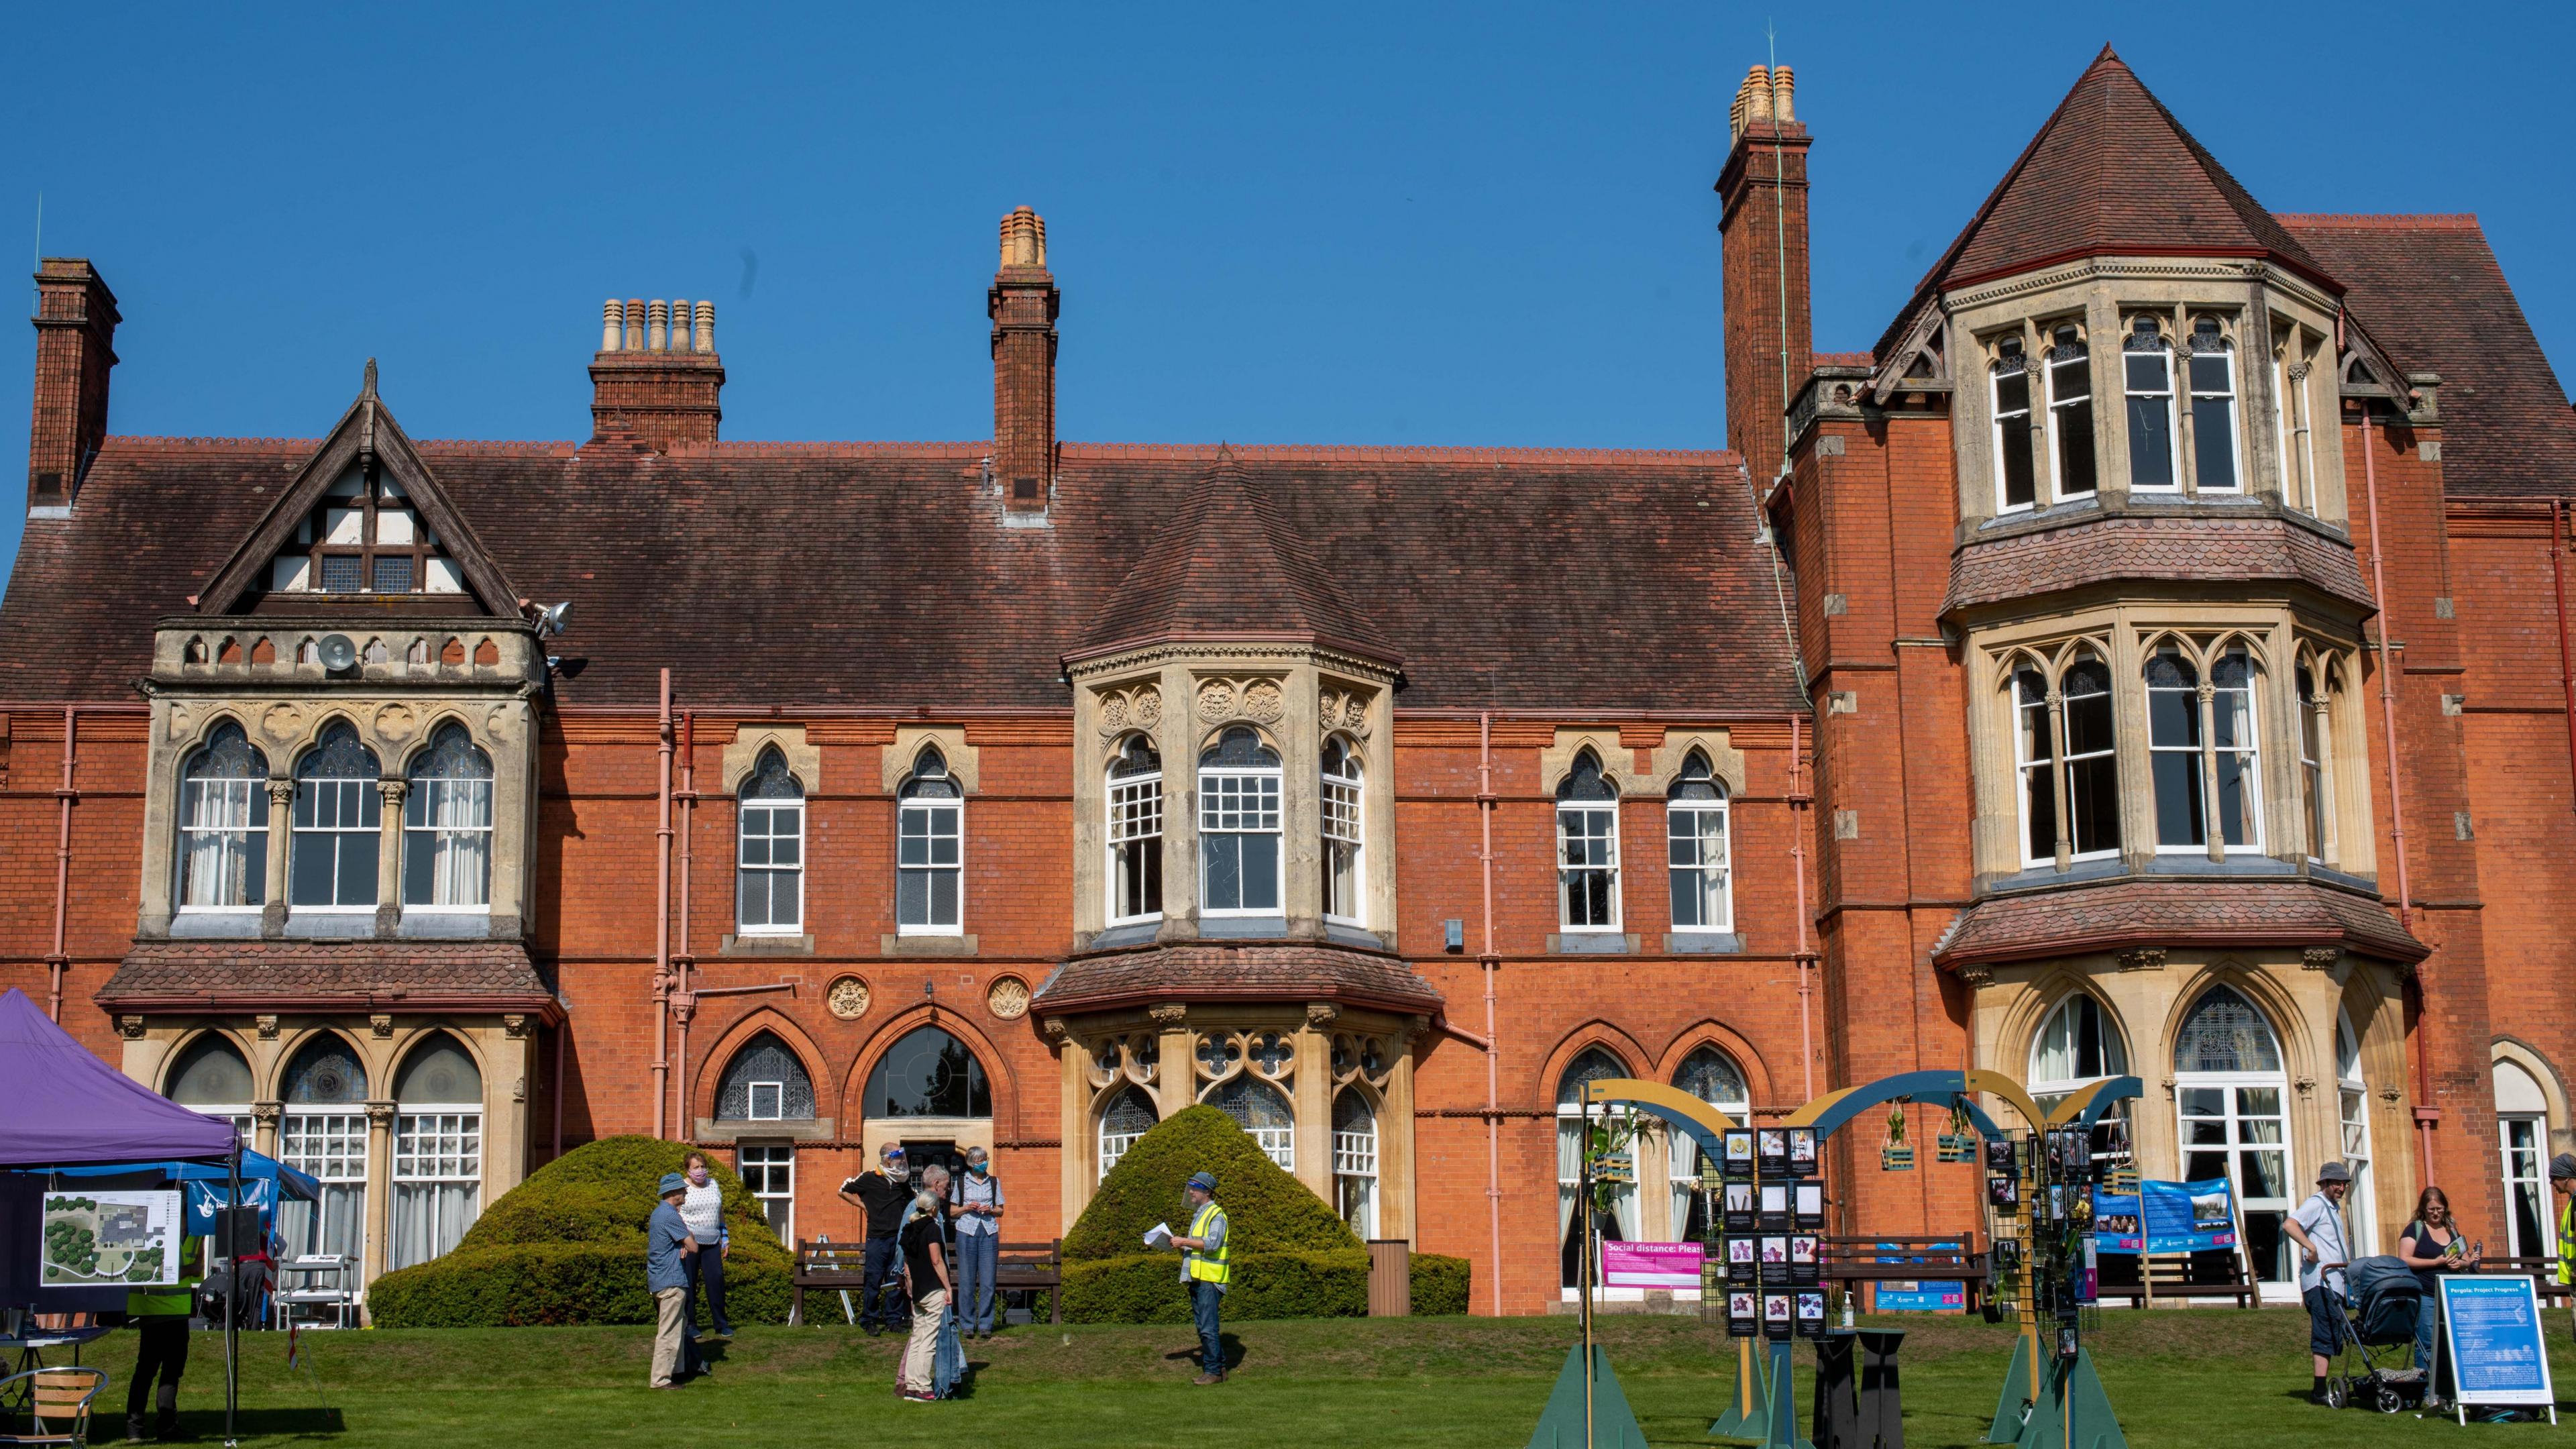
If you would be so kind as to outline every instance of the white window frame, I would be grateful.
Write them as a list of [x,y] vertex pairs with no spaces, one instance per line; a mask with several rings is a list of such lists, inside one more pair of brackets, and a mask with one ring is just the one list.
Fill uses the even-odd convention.
[[[2555,1258],[2557,1249],[2554,1234],[2557,1209],[2543,1169],[2550,1144],[2549,1122],[2545,1114],[2503,1113],[2497,1117],[2499,1161],[2504,1198],[2507,1256]],[[2517,1192],[2526,1193],[2534,1206],[2534,1220],[2542,1241],[2524,1242],[2513,1205]]]
[[796,1240],[794,1234],[796,1154],[793,1144],[766,1143],[737,1145],[737,1169],[754,1199],[763,1205],[764,1220],[781,1243],[793,1249]]
[[1117,776],[1118,759],[1112,758],[1106,778],[1105,922],[1113,926],[1161,920],[1164,913],[1160,903],[1160,881],[1158,872],[1155,908],[1130,914],[1123,911],[1131,881],[1130,854],[1140,857],[1132,868],[1141,870],[1143,856],[1160,857],[1163,845],[1165,800],[1161,772]]
[[[243,777],[189,777],[182,766],[176,911],[189,914],[252,914],[264,910],[268,798],[268,780]],[[199,840],[218,840],[215,848],[222,863],[211,894],[247,897],[236,904],[197,904],[187,899],[197,882],[191,869]],[[255,845],[259,869],[250,868]]]
[[[2097,440],[2098,414],[2092,376],[2090,347],[2079,330],[2074,344],[2085,349],[2082,356],[2063,360],[2053,357],[2059,343],[2041,349],[2039,364],[2046,377],[2049,478],[2052,501],[2099,496],[2101,469]],[[2093,484],[2081,490],[2068,489],[2062,455],[2070,441],[2079,444],[2093,459]],[[2060,397],[2058,384],[2061,372],[2070,370],[2084,382],[2085,392],[2079,397]],[[2064,421],[2067,411],[2084,406],[2093,419],[2080,431]]]
[[[1335,1191],[1335,1209],[1347,1224],[1352,1220],[1352,1205],[1345,1193],[1345,1183],[1361,1194],[1360,1215],[1364,1221],[1352,1226],[1364,1240],[1376,1237],[1379,1231],[1380,1203],[1379,1140],[1376,1105],[1363,1096],[1360,1100],[1370,1109],[1370,1130],[1364,1133],[1342,1131],[1337,1121],[1332,1129],[1332,1173]],[[1359,1090],[1345,1087],[1344,1092]]]
[[[909,936],[956,936],[962,934],[963,898],[963,809],[965,801],[962,795],[901,801],[898,814],[898,934]],[[901,881],[908,876],[924,880],[924,910],[933,920],[904,922]],[[950,879],[952,915],[947,921],[937,920],[937,886],[942,875]],[[949,848],[950,860],[943,862],[937,858],[943,841]],[[941,832],[943,811],[948,830]],[[922,859],[906,858],[917,850]]]
[[[1202,764],[1197,767],[1200,846],[1198,866],[1201,915],[1206,917],[1269,918],[1285,914],[1285,850],[1282,798],[1282,766],[1217,766]],[[1227,836],[1247,837],[1262,835],[1280,837],[1274,858],[1272,893],[1276,905],[1219,907],[1210,904],[1210,845],[1214,839]],[[1249,880],[1242,870],[1238,855],[1238,880]],[[1262,747],[1278,752],[1266,739]]]
[[[381,896],[382,802],[379,780],[338,777],[298,778],[295,783],[294,814],[290,821],[288,876],[289,910],[296,914],[354,914],[375,912]],[[307,904],[293,900],[298,857],[306,848],[328,848],[332,856],[333,900],[327,904]],[[363,848],[371,843],[378,855],[377,870],[368,876],[368,899],[343,903],[337,896],[341,850]],[[325,789],[330,792],[335,822],[353,817],[357,824],[304,825],[304,818],[321,819]],[[366,823],[372,812],[380,823]]]
[[[2054,790],[2064,790],[2066,782],[2060,765],[2055,715],[2049,699],[2056,687],[2049,668],[2025,655],[2015,661],[2006,679],[2010,702],[2017,782],[2020,859],[2024,869],[2055,865],[2056,811],[2052,804],[2048,829],[2053,848],[2045,855],[2032,854],[2034,811],[2032,786],[2035,773],[2047,771]],[[2032,757],[2028,715],[2036,711],[2040,731],[2051,753],[2045,757]],[[2022,675],[2035,675],[2041,684],[2041,700],[2032,703],[2022,699]]]
[[[2053,743],[2058,752],[2056,786],[2065,803],[2070,861],[2081,862],[2116,858],[2126,831],[2116,828],[2121,824],[2116,784],[2119,731],[2116,680],[2105,653],[2080,647],[2057,669],[2052,686],[2059,705],[2052,713]],[[2113,844],[2089,851],[2080,848],[2080,827],[2077,815],[2076,772],[2078,765],[2105,758],[2114,760]],[[2081,752],[2073,751],[2074,729],[2068,722],[2070,699],[2091,699],[2092,695],[2069,696],[2066,688],[2068,676],[2089,663],[2100,669],[2103,681],[2102,695],[2111,714],[2111,743],[2103,749]]]
[[1101,1104],[1095,1126],[1096,1158],[1096,1179],[1105,1178],[1115,1165],[1152,1126],[1159,1125],[1159,1119],[1136,1132],[1111,1131],[1110,1112],[1127,1089],[1123,1088]]
[[[2246,467],[2240,421],[2239,372],[2235,350],[2222,322],[2220,336],[2224,345],[2208,353],[2196,350],[2197,330],[2190,334],[2195,343],[2194,350],[2180,353],[2182,394],[2190,403],[2195,439],[2192,486],[2195,492],[2242,494],[2247,491]],[[2213,398],[2224,398],[2233,480],[2222,484],[2211,484],[2199,478],[2198,435],[2201,401]],[[2196,363],[2213,360],[2223,362],[2228,377],[2224,390],[2204,392],[2199,385]]]
[[[2147,802],[2157,852],[2165,854],[2205,853],[2210,833],[2216,822],[2211,818],[2213,786],[2209,778],[2211,751],[2208,723],[2200,710],[2199,689],[2208,679],[2201,660],[2190,652],[2173,645],[2174,655],[2193,673],[2194,684],[2184,687],[2156,686],[2144,678],[2144,670],[2167,646],[2160,644],[2147,650],[2141,668],[2141,685],[2148,697],[2147,744],[2149,756],[2149,798]],[[2195,762],[2193,768],[2194,794],[2201,817],[2202,838],[2195,842],[2165,842],[2154,774],[2158,755],[2184,756]],[[2185,694],[2189,701],[2186,717],[2193,722],[2194,740],[2188,744],[2160,744],[2156,738],[2154,701],[2157,694]]]
[[2307,858],[2322,864],[2335,847],[2331,727],[2332,721],[2332,696],[2323,679],[2322,661],[2310,659],[2294,665],[2293,694],[2297,696],[2297,678],[2307,678],[2310,695],[2294,699],[2298,717],[2295,730],[2300,758],[2302,804],[2306,817],[2303,844]]
[[2358,1039],[2347,1012],[2337,1010],[2336,1047],[2339,1140],[2342,1159],[2353,1174],[2346,1200],[2355,1255],[2374,1252],[2378,1243],[2368,1089],[2360,1063]]
[[[2162,318],[2157,318],[2160,347],[2130,348],[2126,339],[2136,336],[2133,329],[2124,335],[2121,362],[2124,432],[2128,433],[2129,460],[2128,481],[2130,492],[2181,493],[2185,476],[2181,451],[2180,424],[2175,373],[2176,353],[2173,339],[2162,334]],[[2135,430],[2126,426],[2133,398],[2161,398],[2166,417],[2169,482],[2164,484],[2142,484],[2137,481]],[[2162,389],[2139,389],[2131,383],[2130,365],[2133,360],[2153,357],[2163,370]]]
[[[1682,934],[1725,934],[1733,932],[1731,804],[1724,785],[1712,775],[1709,782],[1717,791],[1715,798],[1666,799],[1669,915],[1678,916],[1683,876],[1699,877],[1703,883],[1694,898],[1711,909],[1703,913],[1712,918],[1689,926],[1674,920],[1670,930]],[[1701,816],[1715,816],[1715,861],[1708,860],[1706,848],[1711,837],[1700,828]],[[1708,890],[1705,880],[1715,875],[1715,891]],[[1681,859],[1686,846],[1694,859]],[[1683,833],[1687,818],[1689,834]]]
[[[1324,896],[1323,913],[1326,920],[1356,926],[1366,924],[1368,888],[1364,860],[1365,791],[1363,769],[1355,743],[1339,739],[1347,773],[1338,775],[1319,770],[1319,807],[1322,854],[1320,877]],[[1336,871],[1336,855],[1342,856],[1342,869]]]
[[[402,831],[404,908],[447,914],[489,914],[494,834],[494,779],[489,775],[481,777],[411,776],[404,804]],[[433,851],[432,901],[415,902],[408,899],[410,852],[423,848]],[[481,869],[471,884],[475,900],[436,899],[458,894],[462,846],[479,836]]]
[[[364,1263],[370,1214],[366,1200],[371,1146],[369,1124],[364,1107],[342,1104],[317,1108],[286,1107],[280,1116],[277,1160],[320,1180],[324,1199],[305,1207],[315,1239],[308,1243],[288,1243],[289,1255],[335,1251]],[[355,1210],[348,1216],[354,1227],[355,1241],[327,1246],[319,1237],[330,1216],[325,1210],[334,1194],[355,1198]]]
[[[1994,498],[1997,516],[2031,511],[2048,506],[2049,499],[2041,497],[2039,470],[2028,446],[2042,428],[2034,406],[2037,390],[2030,359],[2019,349],[2000,354],[1989,369],[1990,435],[1993,463]],[[2009,451],[2006,439],[2007,418],[2019,418],[2029,433],[2021,454],[2031,483],[2032,499],[2017,504],[2008,499]],[[2007,409],[2002,394],[2003,382],[2018,377],[2023,383],[2022,405],[2016,409]]]
[[[783,1107],[785,1082],[781,1080],[753,1080],[746,1083],[745,1121],[784,1121]],[[761,1109],[762,1095],[765,1091],[768,1095],[769,1110],[765,1112]]]
[[[479,1215],[483,1168],[484,1112],[480,1105],[429,1105],[399,1108],[396,1121],[387,1268],[395,1269],[430,1260],[430,1255],[409,1257],[401,1229],[407,1187],[450,1187],[468,1183],[473,1189],[470,1204],[462,1209],[465,1222],[455,1225],[459,1236]],[[435,1217],[429,1231],[433,1241],[442,1235]],[[433,1205],[443,1205],[445,1199],[433,1196]]]
[[[1564,932],[1607,933],[1621,931],[1625,912],[1619,860],[1620,798],[1605,800],[1558,800],[1556,808],[1560,925]],[[1603,875],[1608,879],[1608,921],[1580,922],[1573,919],[1577,876]],[[1599,856],[1580,865],[1569,864],[1569,848],[1577,843],[1599,848]],[[1586,816],[1599,816],[1605,828],[1595,835]]]
[[[2225,854],[2260,855],[2265,851],[2265,799],[2263,794],[2260,704],[2262,669],[2250,649],[2232,644],[2211,654],[2204,675],[2211,691],[2208,715],[2204,719],[2208,823],[2221,841]],[[2241,844],[2225,844],[2225,822],[2221,814],[2219,759],[2224,753],[2239,756],[2241,787],[2247,795],[2248,840]],[[2226,695],[2243,695],[2243,726],[2238,744],[2222,747],[2217,740],[2219,712],[2226,707]],[[2216,683],[2217,666],[2231,655],[2242,658],[2247,679],[2241,689]]]
[[[736,932],[743,936],[798,936],[804,933],[805,888],[808,853],[806,846],[807,802],[799,780],[800,792],[794,799],[736,797],[737,879],[735,893]],[[747,871],[771,877],[792,876],[795,888],[793,921],[775,921],[775,884],[770,893],[772,921],[752,925],[741,921],[741,875]],[[746,830],[745,812],[752,810],[768,811],[769,829],[756,834]],[[777,842],[793,840],[797,859],[793,867],[775,865]],[[768,861],[756,863],[746,860],[752,841],[768,842]],[[777,828],[782,811],[793,811],[794,831],[782,832]]]

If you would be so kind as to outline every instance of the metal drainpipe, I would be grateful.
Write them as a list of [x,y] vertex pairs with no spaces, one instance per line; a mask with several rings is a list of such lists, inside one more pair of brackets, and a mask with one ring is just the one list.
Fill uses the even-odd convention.
[[662,668],[659,678],[656,958],[652,985],[655,1024],[654,1091],[653,1126],[656,1139],[667,1139],[666,1113],[669,1075],[668,1048],[669,1016],[669,919],[672,834],[671,812],[673,742],[670,669]]
[[[2362,447],[2372,542],[2371,559],[2374,603],[2379,607],[2380,659],[2380,697],[2398,883],[2401,925],[2412,931],[2411,880],[2407,858],[2394,717],[2393,688],[2396,665],[2388,643],[2389,617],[2383,567],[2384,545],[2376,493],[2374,435],[2369,401],[2361,400]],[[2421,1113],[2431,1107],[2430,1042],[2419,1038],[2417,1050],[2419,1177],[2430,1183],[2433,1121]],[[2418,1030],[2426,1029],[2419,984]]]
[[693,758],[693,711],[684,711],[681,717],[679,856],[679,920],[677,948],[672,957],[678,977],[674,1008],[677,1025],[677,1049],[673,1080],[675,1121],[681,1136],[688,1139],[694,1130],[690,1106],[688,1033],[697,998],[690,985],[694,960],[690,944],[691,878],[693,873],[692,824],[695,804]]
[[71,817],[76,794],[74,775],[77,709],[65,708],[60,785],[56,792],[59,803],[56,894],[51,953],[47,959],[50,977],[49,1012],[51,1020],[60,1023],[64,981],[69,962],[66,948],[68,879],[71,856]]
[[2564,500],[2553,499],[2550,504],[2552,523],[2551,548],[2563,690],[2570,749],[2571,768],[2576,770],[2576,655],[2571,655],[2569,626],[2564,575],[2564,561],[2566,550],[2566,509]]
[[1789,803],[1791,830],[1791,850],[1796,887],[1797,963],[1801,1021],[1802,1102],[1814,1100],[1812,1073],[1813,1051],[1810,1020],[1812,954],[1808,934],[1808,911],[1803,846],[1803,829],[1800,807],[1806,800],[1801,769],[1803,750],[1802,720],[1794,713],[1790,717],[1792,732]]
[[1482,947],[1480,961],[1483,983],[1487,1093],[1485,1117],[1488,1139],[1488,1196],[1493,1314],[1503,1316],[1501,1201],[1499,1164],[1498,1071],[1499,1039],[1496,1026],[1496,975],[1499,963],[1494,940],[1491,818],[1498,801],[1491,784],[1490,710],[1480,712],[1479,814],[1481,835],[1482,913]]

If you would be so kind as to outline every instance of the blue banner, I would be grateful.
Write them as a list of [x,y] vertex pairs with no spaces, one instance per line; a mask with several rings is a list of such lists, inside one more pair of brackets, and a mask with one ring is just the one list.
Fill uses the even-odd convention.
[[2186,1182],[2142,1181],[2140,1194],[2095,1193],[2095,1247],[2099,1253],[2162,1253],[2232,1249],[2237,1245],[2236,1217],[2229,1180],[2220,1178]]
[[2538,1304],[2532,1281],[2526,1276],[2443,1275],[2437,1278],[2459,1404],[2554,1404],[2554,1394],[2543,1344]]
[[[1890,1279],[1876,1282],[1872,1312],[1931,1312],[1964,1310],[1966,1301],[1965,1284],[1958,1281]],[[1910,1251],[1895,1243],[1880,1243],[1872,1255],[1872,1262],[1893,1265],[1923,1262],[1924,1247]],[[1965,1252],[1965,1243],[1934,1243],[1927,1250],[1946,1253]]]
[[[186,1189],[186,1232],[193,1237],[214,1233],[214,1210],[219,1206],[230,1205],[228,1185],[223,1181],[189,1180],[184,1185]],[[241,1205],[261,1208],[264,1221],[274,1215],[274,1180],[251,1178],[242,1182]]]

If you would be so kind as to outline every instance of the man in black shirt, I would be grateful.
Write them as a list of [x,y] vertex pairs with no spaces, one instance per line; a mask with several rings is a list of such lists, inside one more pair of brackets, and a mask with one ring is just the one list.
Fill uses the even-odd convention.
[[871,1334],[908,1326],[909,1315],[899,1283],[903,1265],[897,1236],[913,1194],[903,1147],[890,1143],[882,1149],[880,1166],[845,1182],[839,1190],[844,1199],[863,1207],[866,1223],[860,1324]]

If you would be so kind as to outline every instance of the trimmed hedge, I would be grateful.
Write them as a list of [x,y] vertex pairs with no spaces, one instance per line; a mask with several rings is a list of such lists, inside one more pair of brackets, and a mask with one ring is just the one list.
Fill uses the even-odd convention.
[[[540,1169],[484,1211],[454,1250],[441,1258],[386,1274],[371,1284],[367,1301],[372,1322],[388,1328],[647,1323],[654,1318],[655,1304],[645,1288],[644,1228],[658,1200],[654,1190],[663,1174],[682,1169],[688,1146],[646,1137],[619,1137],[586,1144]],[[741,1322],[784,1322],[790,1297],[792,1258],[769,1230],[756,1201],[731,1169],[710,1155],[710,1175],[721,1185],[732,1250],[725,1263],[729,1315]]]
[[1466,1258],[1416,1253],[1411,1258],[1410,1280],[1412,1313],[1422,1316],[1459,1315],[1469,1312],[1471,1285],[1471,1264]]
[[1191,1173],[1206,1169],[1218,1178],[1217,1199],[1227,1212],[1233,1273],[1225,1311],[1230,1319],[1365,1315],[1368,1258],[1362,1244],[1326,1203],[1272,1161],[1225,1113],[1213,1107],[1193,1105],[1137,1139],[1106,1177],[1065,1240],[1065,1316],[1074,1322],[1187,1322],[1189,1311],[1176,1253],[1142,1251],[1144,1231],[1161,1221],[1186,1234],[1189,1218],[1183,1187]]

